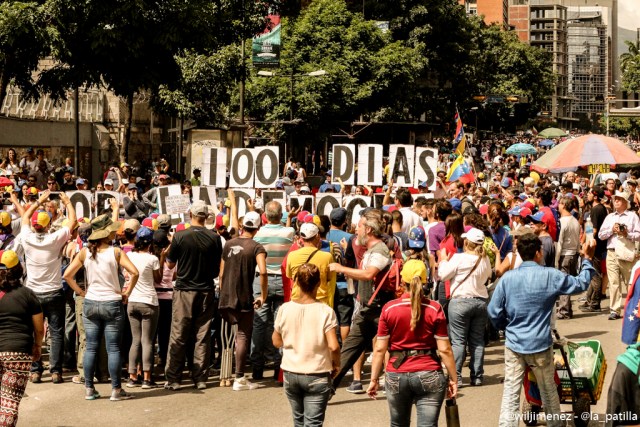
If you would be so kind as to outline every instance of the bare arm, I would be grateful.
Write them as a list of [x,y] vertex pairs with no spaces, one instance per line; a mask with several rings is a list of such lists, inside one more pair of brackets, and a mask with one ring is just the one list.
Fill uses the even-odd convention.
[[34,331],[34,342],[32,350],[32,360],[35,361],[39,360],[41,356],[41,351],[42,343],[44,335],[44,325],[43,312],[32,316],[32,319]]
[[272,342],[275,348],[279,349],[280,348],[283,346],[283,340],[281,334],[274,329],[274,331],[272,335]]
[[446,368],[449,376],[448,397],[455,398],[457,394],[457,375],[454,357],[449,338],[445,339],[436,339],[437,346],[440,357]]
[[21,204],[17,196],[17,195],[16,191],[12,192],[11,193],[10,199],[16,211],[20,216],[21,217],[24,215],[25,211],[24,207]]
[[120,251],[119,265],[125,269],[130,275],[130,279],[128,287],[126,291],[122,293],[123,296],[128,297],[137,283],[139,277],[139,273],[135,265],[131,262],[126,253]]
[[232,189],[228,189],[227,193],[230,201],[230,225],[235,231],[239,230],[238,212],[236,199],[234,191]]
[[331,353],[332,367],[332,377],[336,376],[340,369],[340,347],[335,330],[330,330],[325,333],[326,340],[327,338],[328,347]]
[[393,179],[390,179],[388,183],[388,187],[386,191],[385,190],[385,195],[383,201],[383,205],[388,205],[392,203],[391,195],[393,184]]
[[221,291],[222,289],[223,279],[225,263],[224,260],[221,260],[219,274],[219,287]]
[[87,248],[83,248],[73,259],[72,261],[65,271],[63,278],[74,291],[78,295],[84,297],[85,293],[77,284],[75,277],[76,274],[82,266],[86,257]]
[[63,192],[59,192],[60,199],[64,206],[65,206],[66,214],[68,222],[66,226],[70,231],[74,230],[77,224],[77,219],[75,209],[68,196]]
[[381,374],[386,352],[388,348],[389,340],[388,338],[383,339],[379,338],[376,341],[374,350],[373,354],[373,358],[371,370],[371,378],[370,383],[367,390],[367,394],[373,399],[377,398],[376,397],[379,386],[379,378]]
[[261,307],[264,302],[266,301],[268,292],[268,279],[266,265],[266,253],[260,253],[256,258],[260,274],[261,296],[254,300],[254,306]]
[[119,203],[117,199],[112,197],[109,201],[110,206],[112,210],[112,220],[114,223],[119,221]]
[[359,280],[366,281],[373,280],[380,270],[375,267],[370,267],[365,270],[346,267],[338,263],[331,263],[329,266],[331,272],[341,273],[355,280]]

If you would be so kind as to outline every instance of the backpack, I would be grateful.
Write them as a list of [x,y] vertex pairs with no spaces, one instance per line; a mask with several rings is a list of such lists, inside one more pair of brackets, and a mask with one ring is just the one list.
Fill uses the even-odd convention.
[[383,239],[390,251],[392,258],[391,264],[377,274],[373,281],[373,285],[375,290],[368,302],[368,305],[371,305],[379,291],[382,291],[389,294],[393,293],[397,299],[404,291],[404,290],[401,280],[401,273],[403,262],[402,252],[396,240],[391,236],[384,235]]

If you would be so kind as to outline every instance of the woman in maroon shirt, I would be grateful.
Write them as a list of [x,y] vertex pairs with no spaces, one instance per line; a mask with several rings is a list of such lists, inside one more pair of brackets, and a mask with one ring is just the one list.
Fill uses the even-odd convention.
[[[452,349],[448,338],[446,321],[442,307],[439,303],[428,298],[428,291],[423,290],[423,285],[427,283],[427,271],[424,262],[419,260],[409,260],[403,267],[401,275],[407,291],[401,298],[390,301],[384,306],[380,317],[372,367],[371,382],[367,391],[372,398],[376,397],[384,358],[387,351],[391,354],[386,367],[385,388],[390,412],[391,426],[401,426],[410,425],[411,410],[415,401],[419,426],[437,426],[439,412],[446,393],[453,398],[457,393],[457,378]],[[443,362],[449,374],[448,384],[442,369]]]

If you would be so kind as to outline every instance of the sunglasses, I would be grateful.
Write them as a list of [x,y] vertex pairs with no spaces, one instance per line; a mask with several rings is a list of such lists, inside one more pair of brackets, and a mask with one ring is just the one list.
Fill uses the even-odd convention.
[[57,183],[55,182],[47,182],[47,185],[54,185]]

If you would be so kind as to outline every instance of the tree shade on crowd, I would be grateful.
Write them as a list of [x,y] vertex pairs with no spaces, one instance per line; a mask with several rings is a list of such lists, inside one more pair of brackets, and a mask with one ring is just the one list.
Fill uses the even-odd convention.
[[640,164],[640,157],[630,148],[618,139],[595,134],[590,134],[566,141],[550,150],[531,165],[531,169],[543,173],[562,173],[576,170],[581,167],[586,167],[593,164],[609,164],[612,168],[631,167]]

